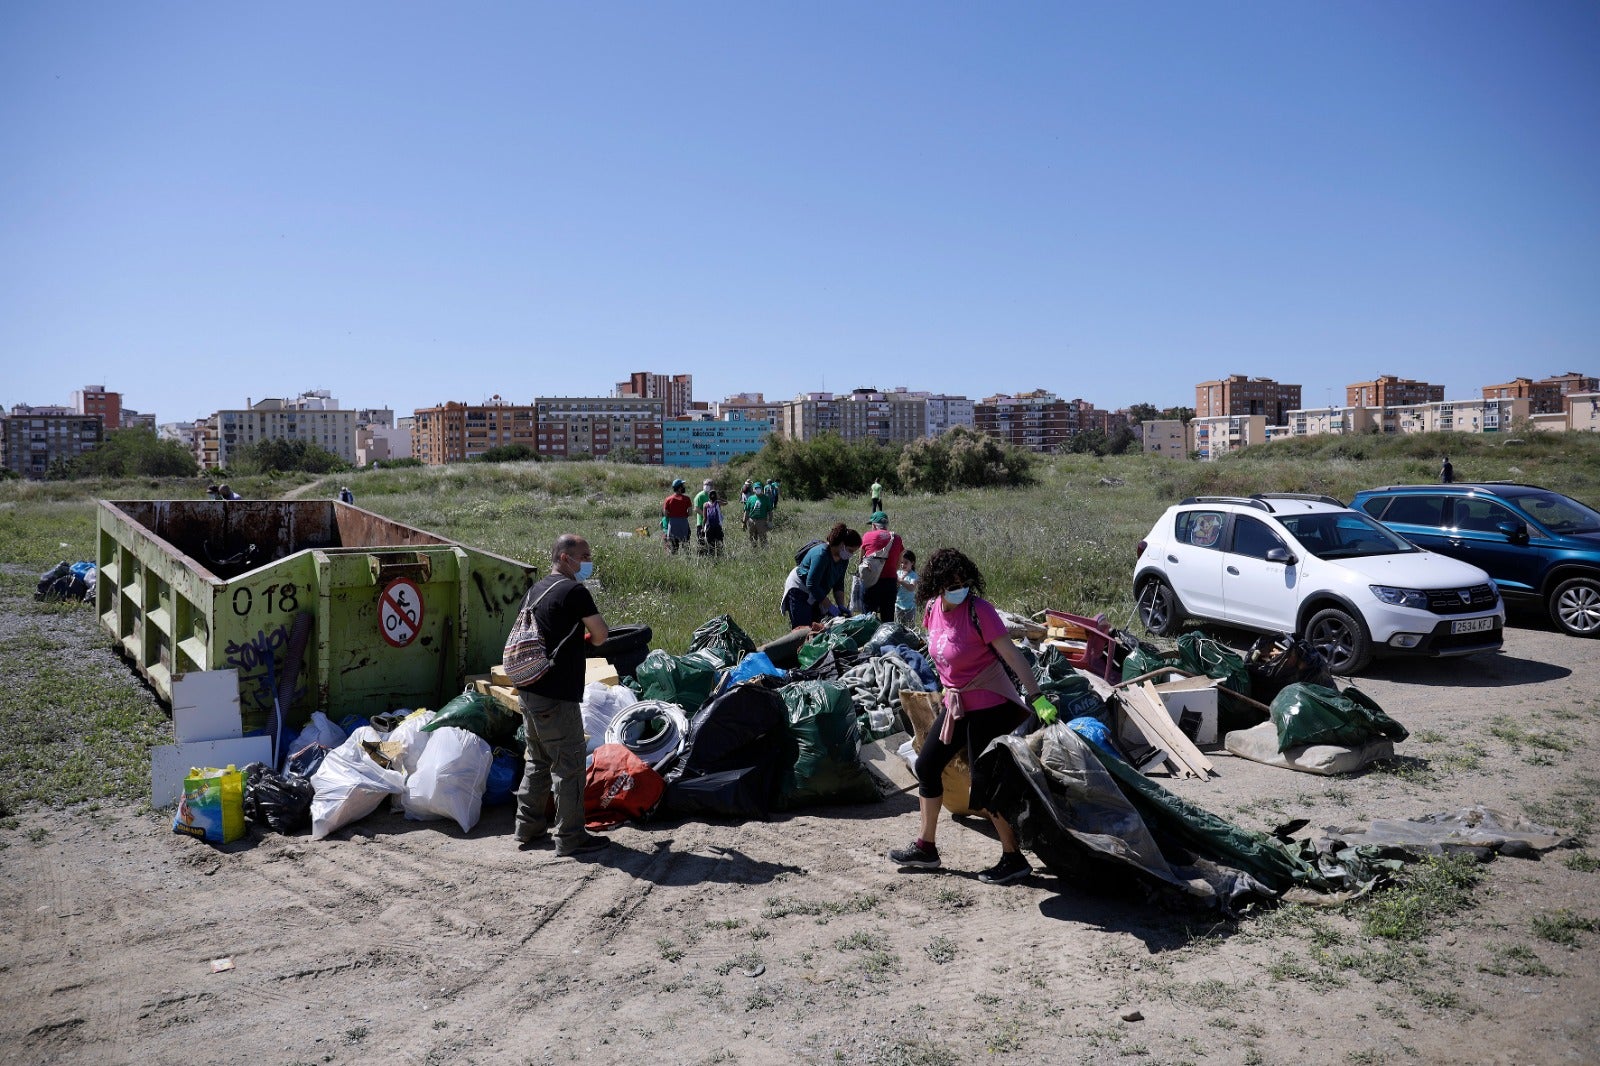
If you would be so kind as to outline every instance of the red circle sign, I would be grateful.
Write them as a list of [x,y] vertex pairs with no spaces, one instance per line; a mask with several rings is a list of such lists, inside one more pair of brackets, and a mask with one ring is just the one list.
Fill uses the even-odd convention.
[[423,618],[424,608],[419,589],[414,582],[406,578],[399,578],[389,584],[383,591],[380,603],[380,635],[390,645],[397,648],[407,646],[417,638]]

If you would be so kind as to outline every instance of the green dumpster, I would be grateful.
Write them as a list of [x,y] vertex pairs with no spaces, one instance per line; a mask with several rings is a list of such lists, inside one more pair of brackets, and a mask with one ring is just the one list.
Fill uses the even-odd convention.
[[[320,708],[335,717],[425,706],[438,707],[462,689],[466,677],[497,665],[519,601],[536,576],[536,568],[334,501],[100,501],[98,515],[96,603],[101,623],[159,695],[170,704],[172,675],[189,671],[237,668],[245,731],[264,727],[276,691],[289,693],[284,720],[296,725]],[[303,650],[294,682],[285,683],[298,618]]]

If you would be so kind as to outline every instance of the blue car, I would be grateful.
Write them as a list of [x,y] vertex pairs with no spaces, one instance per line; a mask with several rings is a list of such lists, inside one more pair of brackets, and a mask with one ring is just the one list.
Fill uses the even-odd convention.
[[1575,636],[1600,637],[1600,512],[1570,497],[1536,486],[1505,483],[1458,483],[1450,484],[1388,486],[1359,492],[1351,506],[1364,511],[1421,548],[1477,565],[1493,578],[1508,603],[1536,604],[1545,609],[1558,629]]

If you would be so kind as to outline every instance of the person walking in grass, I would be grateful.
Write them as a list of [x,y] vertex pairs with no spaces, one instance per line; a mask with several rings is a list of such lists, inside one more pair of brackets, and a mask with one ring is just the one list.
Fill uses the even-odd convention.
[[771,506],[764,492],[761,481],[755,481],[744,501],[744,515],[747,532],[752,545],[762,546],[766,544],[770,524]]
[[869,530],[863,535],[862,554],[857,579],[862,589],[862,608],[865,613],[875,614],[881,622],[893,621],[898,587],[898,571],[903,549],[903,541],[898,534],[888,530],[888,518],[883,511],[874,511],[869,519]]
[[583,802],[586,745],[580,708],[586,665],[585,641],[598,648],[609,637],[609,629],[584,582],[593,574],[592,552],[585,538],[571,533],[558,536],[551,550],[552,564],[549,574],[534,585],[524,597],[524,607],[531,607],[552,666],[543,676],[518,692],[526,735],[525,770],[516,797],[515,837],[523,849],[536,847],[550,838],[546,806],[554,792],[556,852],[563,856],[586,853],[607,846],[608,840],[585,831]]
[[877,512],[883,510],[882,491],[882,487],[881,483],[875,480],[870,487],[871,503],[871,510]]
[[721,556],[725,537],[720,498],[716,489],[709,489],[707,499],[701,509],[701,516],[704,524],[703,533],[706,550],[714,556]]
[[1454,482],[1455,478],[1453,465],[1448,456],[1444,456],[1440,474],[1440,482],[1443,484],[1450,484]]
[[702,549],[706,544],[704,506],[708,499],[713,483],[711,479],[705,479],[702,484],[701,490],[693,497],[692,506],[695,522],[695,530],[697,539]]
[[[943,703],[928,732],[914,766],[920,805],[919,835],[910,845],[889,851],[888,859],[903,869],[937,869],[942,864],[935,841],[943,792],[942,773],[958,752],[965,751],[977,791],[978,757],[991,741],[1029,723],[1034,713],[1025,705],[1005,667],[1023,681],[1030,701],[1041,696],[1032,670],[1008,635],[996,609],[982,597],[985,579],[974,563],[959,550],[943,547],[933,554],[916,585],[915,602],[922,611],[928,651],[943,689]],[[979,873],[980,882],[1006,885],[1027,877],[1033,870],[1021,853],[1016,831],[1003,817],[990,813],[990,819],[1000,839],[1002,854],[997,864]]]
[[671,493],[663,502],[662,511],[666,524],[666,539],[668,550],[675,555],[690,536],[689,517],[692,507],[692,501],[686,493],[686,485],[682,479],[676,479],[672,482]]

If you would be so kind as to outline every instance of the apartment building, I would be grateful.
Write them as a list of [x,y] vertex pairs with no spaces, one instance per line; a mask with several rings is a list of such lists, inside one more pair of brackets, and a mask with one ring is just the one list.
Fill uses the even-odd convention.
[[362,467],[394,460],[413,457],[412,432],[410,428],[401,428],[383,424],[374,423],[358,427],[356,437],[356,465]]
[[1197,417],[1248,415],[1263,414],[1273,426],[1286,423],[1288,411],[1301,408],[1301,385],[1281,384],[1269,378],[1251,378],[1235,374],[1226,378],[1199,383],[1195,388],[1195,411]]
[[767,402],[761,392],[732,394],[723,400],[712,404],[710,409],[713,418],[721,420],[731,419],[736,415],[746,421],[765,419],[774,432],[780,428],[783,418],[783,405],[781,401]]
[[103,385],[87,385],[82,389],[73,392],[73,409],[78,414],[95,416],[100,418],[106,433],[123,427],[122,397],[119,392],[107,391]]
[[26,478],[41,479],[56,462],[70,460],[98,446],[104,439],[105,425],[100,414],[85,414],[64,406],[33,406],[19,404],[13,406],[9,415],[0,415],[0,465]]
[[1421,404],[1444,401],[1445,387],[1390,375],[1383,375],[1373,380],[1347,385],[1346,394],[1346,405],[1351,408],[1384,407]]
[[1534,380],[1520,376],[1510,382],[1482,387],[1481,394],[1483,399],[1525,399],[1529,401],[1530,414],[1536,415],[1566,412],[1569,400],[1575,394],[1586,394],[1600,391],[1600,379],[1575,372]]
[[1189,422],[1189,430],[1194,451],[1202,461],[1215,460],[1231,452],[1251,445],[1265,443],[1268,421],[1265,415],[1248,415],[1196,417]]
[[540,456],[556,459],[584,455],[599,458],[627,449],[637,452],[644,462],[660,465],[663,461],[663,431],[665,400],[631,396],[612,397],[541,397],[536,399],[538,413],[536,450]]
[[741,412],[733,412],[726,420],[670,420],[662,424],[662,446],[663,464],[669,466],[706,467],[725,464],[736,456],[755,452],[761,449],[772,430],[771,424],[757,413],[746,419]]
[[974,427],[980,432],[1027,450],[1044,453],[1055,452],[1070,440],[1068,404],[1047,390],[1034,390],[1014,395],[998,394],[983,399],[974,405]]
[[1188,459],[1192,448],[1189,434],[1183,422],[1176,419],[1147,420],[1141,424],[1142,448],[1145,454],[1178,459]]
[[1290,410],[1287,423],[1289,434],[1293,436],[1346,435],[1377,432],[1384,428],[1385,409],[1365,406],[1330,406],[1317,408]]
[[1526,419],[1530,416],[1530,400],[1525,398],[1508,398],[1445,402],[1399,406],[1382,409],[1383,431],[1390,433],[1456,432],[1493,433],[1506,429],[1515,421]]
[[196,460],[205,468],[227,467],[240,449],[265,440],[302,440],[318,446],[351,463],[355,462],[356,411],[339,408],[339,402],[325,390],[312,390],[291,398],[270,398],[255,402],[247,398],[247,408],[219,410],[196,425],[195,442]]
[[664,418],[673,419],[689,415],[693,406],[692,374],[658,374],[647,372],[633,372],[628,381],[617,383],[615,395],[619,398],[632,398],[658,400],[663,404]]
[[[408,435],[413,456],[426,465],[438,465],[469,460],[492,449],[519,443],[535,449],[537,413],[535,404],[517,404],[496,394],[482,404],[450,402],[413,412],[413,429]],[[396,436],[385,435],[386,446],[392,448],[400,441],[397,428]],[[387,458],[399,458],[403,456],[392,454]]]
[[1596,432],[1600,430],[1600,392],[1575,392],[1567,395],[1567,419],[1564,428],[1568,430]]
[[956,426],[972,427],[974,423],[974,405],[972,400],[966,397],[919,390],[913,391],[903,385],[890,390],[890,395],[898,398],[921,399],[926,406],[926,436],[937,436]]

